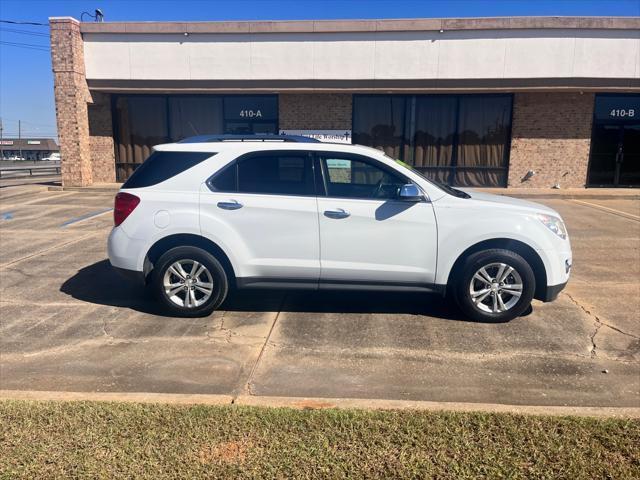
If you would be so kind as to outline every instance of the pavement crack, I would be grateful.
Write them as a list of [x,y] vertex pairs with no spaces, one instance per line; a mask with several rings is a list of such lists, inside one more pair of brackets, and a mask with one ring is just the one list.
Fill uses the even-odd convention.
[[246,385],[245,392],[245,394],[251,396],[255,396],[256,394],[253,389],[254,388],[253,383],[253,381],[248,381]]
[[603,326],[602,323],[597,320],[596,319],[595,328],[593,332],[590,336],[591,346],[590,352],[591,356],[591,358],[593,358],[597,357],[597,345],[595,341],[595,338],[599,331],[602,326]]
[[271,325],[268,333],[263,343],[259,353],[245,383],[243,392],[237,392],[234,396],[234,401],[239,394],[243,393],[247,395],[254,396],[256,395],[253,389],[253,379],[258,366],[268,345],[270,345],[270,339],[274,330],[286,301],[287,296],[284,295],[277,312]]
[[[231,338],[237,334],[230,329],[225,327],[224,326],[224,317],[226,312],[222,312],[220,319],[220,326],[216,329],[213,324],[205,331],[206,341],[216,343],[221,341],[225,343],[231,343]],[[214,324],[217,319],[214,319],[213,322]]]
[[593,358],[597,357],[597,350],[596,337],[598,333],[604,324],[597,315],[596,315],[584,306],[568,292],[563,292],[570,300],[573,303],[585,313],[589,317],[593,319],[594,323],[594,330],[589,336],[591,344],[590,351],[590,357]]
[[602,322],[602,325],[615,331],[621,334],[637,340],[640,340],[640,336],[637,336],[622,330],[609,324]]
[[102,329],[103,333],[104,336],[108,339],[108,343],[111,343],[115,340],[113,336],[107,331],[108,323],[106,317],[103,321]]
[[596,337],[603,326],[616,332],[634,339],[638,340],[640,337],[624,331],[604,321],[597,315],[583,305],[568,292],[563,292],[568,298],[588,316],[594,320],[594,332],[589,336],[591,343],[590,354],[591,358],[597,357],[597,348]]

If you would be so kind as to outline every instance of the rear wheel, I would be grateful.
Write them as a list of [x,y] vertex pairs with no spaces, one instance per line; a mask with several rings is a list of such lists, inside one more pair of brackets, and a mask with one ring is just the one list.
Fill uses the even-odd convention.
[[532,268],[521,256],[514,252],[502,249],[492,249],[475,253],[466,259],[455,281],[454,292],[456,301],[463,312],[471,319],[484,322],[505,322],[517,317],[529,308],[535,291],[535,278]]
[[201,249],[194,247],[176,247],[163,254],[157,262],[153,271],[152,286],[155,293],[167,309],[174,315],[189,317],[206,316],[218,307],[225,299],[228,291],[228,280],[224,269],[218,260],[211,254]]

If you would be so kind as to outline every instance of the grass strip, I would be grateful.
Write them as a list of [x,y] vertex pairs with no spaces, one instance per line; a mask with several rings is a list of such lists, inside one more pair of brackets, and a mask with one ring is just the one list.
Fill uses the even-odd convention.
[[285,478],[520,478],[577,479],[608,478],[625,479],[640,478],[640,422],[636,419],[608,419],[479,413],[435,412],[399,410],[375,411],[327,409],[323,410],[298,410],[285,408],[85,402],[44,402],[0,400],[0,478]]

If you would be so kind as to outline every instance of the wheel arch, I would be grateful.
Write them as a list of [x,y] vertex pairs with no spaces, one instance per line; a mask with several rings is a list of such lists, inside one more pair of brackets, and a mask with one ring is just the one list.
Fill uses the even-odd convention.
[[546,296],[547,282],[547,275],[543,260],[535,250],[524,242],[518,240],[506,238],[496,238],[482,241],[470,246],[459,255],[450,271],[447,282],[447,290],[455,279],[459,272],[465,259],[469,256],[480,251],[498,248],[512,251],[523,257],[530,265],[534,273],[536,285],[534,295],[534,299],[542,299]]
[[163,254],[174,247],[185,246],[189,246],[199,248],[206,251],[215,257],[222,265],[229,279],[229,284],[235,284],[235,271],[229,257],[221,247],[211,240],[201,236],[193,234],[174,234],[162,238],[155,242],[150,248],[145,257],[143,270],[146,282],[157,261]]

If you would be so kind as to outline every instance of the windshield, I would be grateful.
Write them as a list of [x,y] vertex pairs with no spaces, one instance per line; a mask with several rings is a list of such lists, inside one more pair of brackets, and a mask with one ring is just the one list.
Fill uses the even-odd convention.
[[455,196],[459,198],[472,198],[469,194],[461,190],[452,187],[448,185],[434,180],[426,177],[423,173],[416,169],[412,166],[399,159],[393,159],[396,163],[406,168],[428,182],[447,193],[451,195]]

